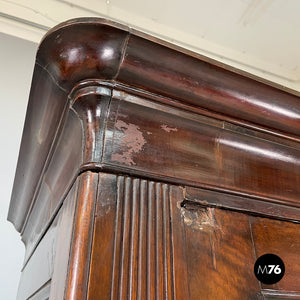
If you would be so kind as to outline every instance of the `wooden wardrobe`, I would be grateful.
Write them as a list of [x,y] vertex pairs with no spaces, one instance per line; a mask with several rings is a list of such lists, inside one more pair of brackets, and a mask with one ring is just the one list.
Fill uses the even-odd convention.
[[[8,218],[21,234],[26,250],[18,294],[18,300],[145,299],[300,299],[300,163],[300,99],[297,95],[258,80],[203,57],[116,23],[102,19],[84,18],[68,21],[54,28],[45,36],[38,49],[31,90]],[[285,263],[285,275],[278,283],[271,285],[261,284],[254,275],[254,264],[257,258],[266,253],[277,254]]]

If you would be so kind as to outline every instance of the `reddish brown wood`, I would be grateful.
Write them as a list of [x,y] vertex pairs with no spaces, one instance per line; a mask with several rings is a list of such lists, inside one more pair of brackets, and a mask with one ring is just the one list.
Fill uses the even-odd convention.
[[36,192],[37,183],[42,181],[42,172],[45,167],[50,148],[53,149],[52,145],[65,111],[66,105],[67,93],[54,84],[50,75],[40,66],[36,65],[34,70],[33,83],[30,93],[30,100],[28,104],[21,145],[17,170],[14,182],[14,187],[12,192],[10,208],[8,218],[14,220],[14,224],[18,232],[22,230],[28,212],[32,204],[31,202]]
[[259,284],[253,273],[253,267],[255,260],[248,217],[247,215],[210,208],[202,208],[188,206],[181,208],[184,222],[187,258],[188,274],[188,283],[190,291],[190,299],[220,299],[224,298],[229,299],[255,299],[258,292],[260,291]]
[[299,262],[300,244],[300,235],[299,226],[300,225],[276,220],[271,220],[263,218],[251,218],[251,225],[253,233],[253,238],[255,246],[255,251],[257,257],[267,253],[272,253],[278,255],[283,261],[285,265],[285,274],[281,281],[274,285],[262,285],[262,289],[270,289],[284,291],[284,292],[293,291],[300,295],[300,266]]
[[185,299],[188,294],[187,280],[184,261],[186,257],[183,249],[184,245],[182,221],[177,205],[182,201],[182,192],[179,187],[171,186],[166,184],[133,178],[108,174],[100,174],[99,189],[96,212],[89,284],[88,299],[98,299],[101,294],[101,299]]
[[68,279],[66,283],[65,294],[64,299],[68,300],[79,299],[85,299],[87,294],[89,263],[92,244],[92,240],[94,221],[94,213],[96,201],[98,180],[98,173],[86,172],[81,175],[79,186],[78,196],[73,229],[72,246],[70,253],[68,275]]
[[[39,48],[28,110],[20,154],[21,159],[18,164],[9,217],[15,224],[16,228],[20,231],[24,226],[27,216],[31,209],[31,199],[35,199],[36,191],[41,180],[43,171],[52,155],[57,135],[61,130],[61,125],[65,119],[65,111],[68,101],[68,95],[72,89],[82,81],[94,78],[108,80],[114,80],[158,94],[167,96],[191,106],[201,107],[237,119],[267,127],[277,131],[297,136],[299,132],[299,112],[300,108],[298,97],[213,65],[192,56],[190,52],[182,53],[171,45],[160,45],[156,40],[149,37],[143,38],[128,33],[129,29],[123,26],[100,19],[82,19],[67,22],[53,29],[44,39]],[[17,203],[22,194],[22,203]]]
[[[89,284],[88,299],[97,299],[100,295],[105,299],[175,299],[267,299],[271,297],[283,299],[296,299],[299,295],[298,282],[289,278],[294,273],[297,277],[298,267],[295,263],[298,251],[296,244],[300,242],[298,225],[287,222],[254,217],[250,217],[246,214],[200,206],[191,201],[183,202],[185,190],[175,186],[109,174],[100,174],[99,191],[97,204]],[[253,268],[256,258],[266,252],[277,253],[285,262],[288,270],[287,277],[275,286],[265,286],[261,289],[259,283],[254,275]],[[295,249],[290,251],[291,245],[295,245]]]
[[[209,60],[116,23],[100,19],[78,19],[63,23],[49,32],[39,47],[8,218],[21,233],[26,248],[25,263],[18,299],[40,299],[50,292],[50,299],[245,299],[296,298],[300,295],[298,280],[291,276],[300,272],[292,263],[297,261],[299,238],[299,225],[290,222],[300,222],[300,138],[299,134],[300,106],[298,96],[247,77]],[[275,252],[285,260],[288,270],[286,277],[270,289],[260,285],[252,272],[256,257],[265,251]],[[77,211],[64,209],[70,198]],[[55,255],[55,261],[44,262],[48,253]],[[56,231],[58,216],[62,216],[60,231]],[[59,241],[55,251],[50,244],[54,241]],[[65,233],[67,246],[62,246]],[[43,269],[46,264],[52,272]]]
[[172,241],[175,279],[174,277],[174,288],[177,299],[185,299],[183,298],[191,299],[191,294],[189,286],[188,266],[187,265],[186,260],[189,254],[186,250],[185,229],[184,224],[184,220],[181,212],[181,208],[182,202],[184,195],[184,189],[180,187],[174,186],[170,186],[170,193],[171,203],[170,207],[172,218],[171,217],[172,235]]
[[[51,277],[51,286],[49,298],[50,300],[55,299],[63,299],[64,295],[66,282],[68,277],[68,272],[70,252],[73,243],[72,239],[72,235],[74,223],[74,216],[76,207],[77,197],[79,182],[79,177],[72,187],[63,203],[62,207],[58,213],[63,215],[61,215],[58,226],[60,227],[60,231],[58,232],[56,237],[57,241],[57,248],[55,251],[55,259],[56,260],[52,261],[53,265],[53,273]],[[38,262],[43,266],[43,261]],[[46,231],[51,233],[51,230]],[[38,273],[37,276],[41,276]]]
[[114,248],[115,239],[113,238],[116,227],[114,222],[116,218],[116,206],[117,192],[116,188],[117,183],[117,179],[116,175],[108,174],[101,174],[99,177],[99,181],[98,194],[95,215],[95,222],[91,260],[90,277],[88,291],[88,298],[93,299],[97,299],[101,290],[102,299],[110,299],[113,274]]
[[233,210],[233,211],[244,212],[255,215],[262,215],[266,216],[270,218],[274,218],[286,220],[291,220],[299,222],[300,216],[300,212],[298,208],[279,204],[272,203],[268,203],[263,200],[253,198],[237,196],[232,194],[226,194],[222,192],[218,192],[202,189],[190,187],[186,187],[185,200],[199,203],[200,205],[216,208],[223,208]]
[[[235,197],[227,196],[217,202],[234,209],[287,219],[299,220],[299,214],[295,206],[299,206],[298,199],[299,188],[298,161],[298,151],[291,145],[279,144],[280,138],[275,142],[251,136],[248,129],[247,134],[223,129],[223,123],[214,119],[196,115],[146,101],[142,98],[115,91],[115,97],[110,101],[110,88],[100,87],[83,87],[74,96],[74,103],[68,115],[50,162],[43,176],[40,188],[37,193],[37,200],[28,219],[28,224],[23,233],[23,241],[27,244],[26,259],[31,255],[32,251],[45,231],[52,217],[60,207],[62,200],[79,172],[84,169],[106,170],[116,172],[134,172],[139,175],[171,182],[213,189],[220,192],[235,193]],[[243,160],[242,173],[239,162]],[[262,173],[263,168],[270,171]],[[250,143],[257,145],[249,148]],[[198,196],[200,202],[204,196]],[[236,157],[242,157],[237,162]],[[246,202],[240,196],[246,197]]]
[[[173,182],[241,194],[257,196],[270,202],[284,203],[288,205],[299,206],[300,182],[300,151],[294,148],[220,128],[222,123],[214,124],[189,113],[184,114],[177,110],[149,103],[140,98],[134,98],[135,103],[128,101],[117,101],[112,98],[107,124],[107,131],[109,132],[106,136],[104,154],[101,165],[126,171],[131,170],[136,174],[143,175]],[[127,99],[123,95],[122,100]]]

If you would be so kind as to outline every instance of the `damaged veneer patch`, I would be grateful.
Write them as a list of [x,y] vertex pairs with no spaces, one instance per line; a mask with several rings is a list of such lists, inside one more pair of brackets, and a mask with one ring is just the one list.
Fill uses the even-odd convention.
[[203,233],[208,235],[210,246],[213,269],[217,270],[216,248],[217,248],[222,237],[223,232],[215,217],[214,212],[214,208],[201,208],[193,206],[194,207],[185,207],[181,202],[180,208],[181,214],[183,218],[184,224],[194,230],[203,232]]
[[168,125],[164,124],[160,126],[162,130],[163,130],[169,133],[173,131],[175,132],[179,130],[177,128],[169,127]]
[[214,231],[220,229],[218,225],[214,216],[214,209],[212,208],[190,208],[186,209],[185,207],[181,207],[181,213],[183,217],[184,221],[184,223],[188,226],[192,227],[193,229],[206,231],[207,232]]
[[113,153],[111,159],[114,161],[128,165],[134,165],[136,164],[133,159],[134,155],[140,152],[143,148],[146,143],[143,133],[138,126],[133,124],[127,123],[121,120],[118,120],[115,125],[115,130],[121,132],[121,140],[120,151],[121,153]]

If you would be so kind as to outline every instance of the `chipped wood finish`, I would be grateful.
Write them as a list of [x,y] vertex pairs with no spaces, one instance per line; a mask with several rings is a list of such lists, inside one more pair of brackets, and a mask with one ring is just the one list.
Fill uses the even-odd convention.
[[[247,215],[217,209],[207,208],[188,207],[184,209],[186,215],[188,214],[190,218],[184,218],[186,256],[186,260],[188,271],[188,283],[190,291],[190,299],[255,299],[256,294],[260,291],[259,283],[256,279],[253,272],[253,267],[255,260],[249,224]],[[197,224],[191,225],[190,217],[197,218]]]
[[37,194],[43,173],[51,158],[67,114],[70,101],[69,95],[73,88],[88,80],[95,79],[115,84],[129,86],[135,91],[144,90],[153,95],[167,96],[171,105],[183,104],[192,110],[201,109],[201,113],[205,114],[209,111],[220,119],[229,118],[231,122],[265,131],[299,141],[299,126],[300,106],[298,97],[288,93],[196,58],[187,53],[178,50],[173,46],[136,32],[130,33],[127,27],[101,19],[86,18],[69,21],[54,28],[46,35],[40,46],[38,51],[26,122],[24,129],[9,215],[9,219],[15,224],[16,229],[20,231],[24,228]]
[[[252,135],[229,129],[224,128],[224,123],[209,117],[205,117],[153,102],[137,96],[132,97],[124,92],[120,94],[109,86],[97,86],[91,87],[82,87],[73,94],[72,106],[67,115],[58,140],[53,148],[53,154],[44,171],[39,189],[35,191],[35,205],[31,207],[23,232],[23,241],[28,244],[27,257],[29,257],[36,243],[44,231],[45,227],[60,206],[62,199],[77,175],[83,170],[104,170],[113,172],[132,173],[154,179],[232,193],[242,197],[250,195],[255,198],[262,208],[256,211],[257,213],[268,214],[270,204],[276,210],[279,205],[284,205],[285,218],[296,219],[297,214],[299,187],[299,162],[300,152],[294,144],[287,144],[278,138],[274,141]],[[246,204],[237,202],[235,206],[242,205],[244,210],[249,211]],[[244,162],[241,171],[240,161]]]
[[187,186],[185,189],[185,201],[191,201],[207,207],[220,208],[228,209],[239,212],[243,212],[255,215],[261,215],[266,216],[269,218],[273,218],[285,220],[291,220],[299,223],[300,216],[300,212],[298,208],[275,203],[268,203],[268,205],[264,199],[249,198],[249,196],[240,196],[219,192],[191,187]]
[[[37,192],[35,204],[27,220],[28,224],[22,234],[22,239],[27,246],[25,261],[29,257],[59,208],[64,197],[78,174],[84,170],[106,171],[132,174],[172,183],[190,185],[197,187],[208,188],[213,191],[201,190],[205,195],[198,195],[199,201],[209,202],[213,194],[212,205],[222,205],[237,210],[286,219],[300,220],[298,195],[300,186],[298,160],[300,153],[294,146],[277,143],[250,135],[248,129],[247,134],[223,128],[223,123],[208,117],[204,117],[160,104],[136,96],[132,97],[124,92],[120,94],[109,86],[83,87],[73,93],[72,104],[53,154],[43,176],[40,187]],[[193,194],[193,188],[188,187],[188,191]],[[241,171],[240,161],[243,161],[243,167]]]
[[[299,281],[292,276],[298,277],[299,269],[296,263],[300,239],[298,225],[289,222],[256,217],[243,213],[204,206],[190,200],[184,200],[185,190],[180,187],[133,177],[101,173],[99,182],[90,273],[89,278],[88,299],[96,299],[100,295],[105,299],[243,299],[268,299],[273,298],[296,299],[299,294]],[[253,274],[254,263],[259,256],[270,252],[279,255],[285,262],[287,273],[280,283],[272,286],[261,285]],[[288,229],[282,232],[282,228]]]
[[123,93],[118,99],[112,98],[108,114],[103,157],[100,164],[96,164],[99,168],[137,174],[143,176],[175,183],[195,186],[217,191],[234,194],[238,196],[251,196],[261,201],[268,202],[267,206],[281,204],[290,207],[300,207],[299,199],[300,189],[300,153],[299,149],[223,128],[222,123],[215,123],[209,118],[203,119],[196,115],[158,104],[147,102],[141,98],[135,97],[133,101]]
[[174,197],[176,190],[178,197],[182,196],[179,187],[171,186],[163,183],[134,178],[101,173],[99,184],[99,194],[97,203],[89,286],[88,299],[98,299],[100,294],[103,299],[186,299],[188,292],[187,286],[183,285],[186,281],[183,262],[185,258],[179,250],[183,245],[173,243],[183,242],[183,231],[177,229],[181,227],[181,216],[177,209],[172,206],[182,199]]
[[133,124],[129,124],[121,120],[117,120],[115,124],[115,130],[118,130],[119,133],[117,133],[119,136],[122,135],[120,147],[121,151],[121,154],[117,153],[113,153],[111,157],[113,161],[123,164],[128,165],[134,165],[136,164],[133,160],[134,155],[142,151],[146,141],[144,137],[142,132],[140,131],[138,126]]
[[[300,249],[299,225],[294,223],[257,217],[222,209],[203,206],[191,201],[183,202],[180,208],[184,223],[185,233],[184,240],[187,256],[188,283],[190,288],[190,299],[299,299],[300,292],[299,287],[300,270],[297,262]],[[286,272],[282,280],[276,284],[272,285],[260,284],[256,279],[253,272],[254,264],[257,258],[266,253],[272,253],[281,257],[285,264]],[[201,288],[198,286],[201,281]]]
[[[19,293],[20,299],[39,298],[50,291],[50,299],[245,299],[298,298],[300,282],[292,276],[299,273],[298,265],[293,264],[299,252],[300,192],[300,141],[299,130],[300,110],[299,97],[261,83],[207,62],[143,34],[130,32],[127,27],[101,19],[78,19],[60,25],[49,32],[39,47],[8,218],[20,232],[26,247],[24,267]],[[252,271],[255,259],[266,251],[275,253],[282,257],[287,267],[286,278],[271,288],[259,284]],[[55,261],[49,260],[50,273],[44,270],[38,279],[37,270],[45,266],[45,253],[54,253],[46,240],[60,215],[64,215],[63,230],[52,238],[60,241]],[[71,190],[75,214],[62,214]],[[62,246],[65,232],[70,248]]]

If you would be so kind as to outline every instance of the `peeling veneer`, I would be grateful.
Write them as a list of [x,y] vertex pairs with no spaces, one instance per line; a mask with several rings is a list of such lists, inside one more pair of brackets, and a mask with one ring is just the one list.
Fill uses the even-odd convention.
[[[71,107],[78,113],[84,131],[82,165],[100,170],[104,168],[113,172],[133,172],[154,179],[164,179],[169,182],[215,189],[223,189],[241,195],[253,195],[271,202],[299,207],[299,148],[286,146],[281,140],[299,142],[299,128],[300,112],[299,97],[238,74],[197,57],[192,53],[110,21],[94,18],[83,18],[66,22],[52,29],[44,38],[39,47],[28,109],[10,207],[9,217],[19,232],[23,230],[37,198],[44,173],[51,160]],[[116,88],[124,92],[140,96],[121,100],[129,108],[129,101],[138,101],[130,118],[120,119],[128,125],[118,128],[116,123],[108,124],[106,116],[112,113],[121,116],[123,112],[113,109],[109,106],[110,98],[105,101],[100,100],[101,112],[99,117],[99,106],[88,107],[89,100],[80,107],[78,100],[73,103],[72,91],[88,81],[89,87],[109,86],[112,90]],[[254,137],[223,129],[221,136],[218,123],[221,119],[254,130]],[[200,114],[215,120],[210,127],[204,122],[190,121]],[[109,140],[112,130],[123,136],[119,145],[117,140]],[[255,131],[266,132],[266,138],[260,139],[255,137]],[[276,143],[270,142],[268,136],[279,137]],[[190,117],[185,118],[187,110],[193,112]],[[92,93],[83,97],[95,98]],[[161,104],[162,110],[157,109],[157,103]],[[171,112],[177,107],[176,116]],[[263,179],[260,170],[265,170]],[[147,108],[141,103],[148,102]],[[148,158],[152,163],[146,164]],[[273,182],[267,185],[263,182]]]
[[216,249],[219,245],[220,240],[224,234],[215,217],[214,208],[200,208],[196,206],[194,207],[190,207],[186,208],[181,206],[180,208],[183,219],[186,226],[190,227],[194,230],[199,230],[204,233],[208,234],[211,250],[212,263],[215,270],[217,269],[217,262],[215,253],[217,252]]
[[162,130],[163,130],[169,133],[173,131],[175,132],[179,130],[177,128],[169,127],[168,125],[164,124],[160,126]]
[[120,153],[116,153],[112,154],[112,161],[123,163],[127,165],[135,165],[134,158],[134,154],[138,153],[142,151],[143,147],[146,143],[146,139],[144,137],[143,133],[138,126],[133,124],[129,124],[121,120],[118,120],[115,125],[115,130],[114,135],[117,136],[121,131],[121,138]]

